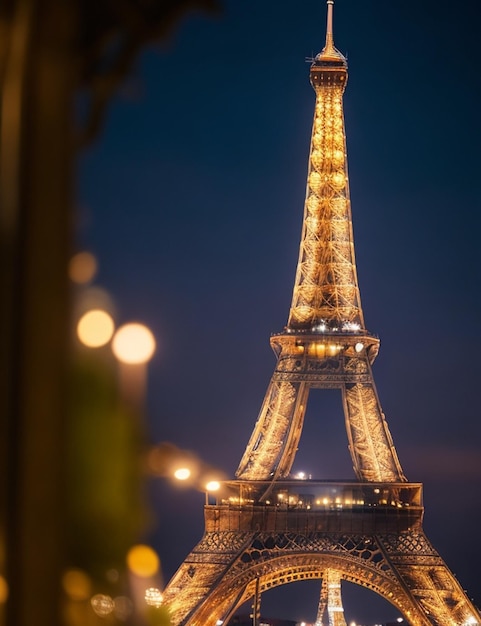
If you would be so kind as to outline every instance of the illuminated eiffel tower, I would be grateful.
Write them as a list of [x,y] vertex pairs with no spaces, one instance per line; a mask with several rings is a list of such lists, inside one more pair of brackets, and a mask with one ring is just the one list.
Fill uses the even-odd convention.
[[[228,620],[237,607],[256,595],[279,585],[310,579],[325,579],[328,575],[368,588],[392,603],[412,626],[462,626],[481,623],[481,616],[423,532],[422,484],[406,482],[375,388],[371,366],[378,352],[379,340],[365,329],[356,272],[349,192],[343,110],[343,95],[347,80],[347,61],[334,46],[332,26],[333,0],[328,0],[326,47],[313,60],[309,76],[316,95],[300,252],[289,318],[285,330],[270,339],[278,360],[256,424],[236,474],[237,480],[223,482],[215,503],[205,505],[205,534],[197,546],[192,550],[166,588],[163,601],[170,607],[173,626],[213,626]],[[349,447],[356,478],[350,482],[302,481],[289,479],[302,430],[310,388],[341,390]]]

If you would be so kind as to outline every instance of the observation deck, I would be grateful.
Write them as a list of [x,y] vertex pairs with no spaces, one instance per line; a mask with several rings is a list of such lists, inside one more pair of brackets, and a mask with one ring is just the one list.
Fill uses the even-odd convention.
[[358,533],[373,534],[398,532],[421,529],[423,512],[422,483],[377,483],[300,480],[278,481],[222,481],[219,491],[215,493],[215,504],[206,504],[205,517],[207,531],[240,531],[295,532]]

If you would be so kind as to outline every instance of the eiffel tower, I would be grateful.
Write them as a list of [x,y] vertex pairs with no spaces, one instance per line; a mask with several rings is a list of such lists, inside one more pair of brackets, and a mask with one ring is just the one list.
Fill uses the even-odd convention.
[[[327,0],[327,27],[325,48],[311,61],[310,80],[316,94],[300,252],[288,323],[283,331],[271,337],[271,345],[278,358],[256,425],[233,480],[223,482],[214,504],[205,504],[205,534],[183,563],[164,591],[164,603],[170,607],[173,626],[211,626],[227,622],[238,606],[260,593],[287,583],[311,579],[347,580],[377,593],[396,607],[411,626],[463,626],[481,624],[481,617],[423,531],[422,484],[406,481],[376,391],[371,366],[378,352],[379,340],[366,330],[357,279],[349,192],[343,108],[343,96],[347,80],[347,59],[333,46],[333,0]],[[302,429],[310,389],[340,389],[350,452],[356,478],[348,482],[289,479]]]

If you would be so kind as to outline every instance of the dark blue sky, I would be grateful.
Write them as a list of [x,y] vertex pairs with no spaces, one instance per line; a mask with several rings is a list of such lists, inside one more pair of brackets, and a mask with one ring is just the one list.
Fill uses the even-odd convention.
[[[196,15],[182,21],[171,41],[145,51],[111,108],[100,137],[79,159],[77,241],[98,256],[100,267],[97,283],[109,290],[117,304],[119,322],[140,318],[152,328],[160,345],[149,372],[148,423],[151,442],[172,441],[233,475],[249,438],[275,363],[268,337],[286,324],[298,252],[314,99],[305,59],[324,47],[325,1],[227,0],[218,18]],[[471,596],[481,605],[479,522],[481,510],[480,323],[481,316],[480,205],[479,197],[481,128],[479,110],[481,5],[476,1],[336,0],[334,21],[335,45],[349,57],[349,81],[344,99],[357,266],[366,326],[381,337],[381,352],[374,366],[375,383],[407,478],[425,484],[425,532]],[[295,467],[321,478],[352,478],[339,394],[321,392],[312,398]],[[168,579],[203,532],[202,495],[157,483],[153,492],[159,522],[153,534]],[[263,599],[266,615],[314,620],[319,589],[309,586]],[[385,604],[370,603],[365,594],[344,600],[347,619],[382,621],[397,614]]]

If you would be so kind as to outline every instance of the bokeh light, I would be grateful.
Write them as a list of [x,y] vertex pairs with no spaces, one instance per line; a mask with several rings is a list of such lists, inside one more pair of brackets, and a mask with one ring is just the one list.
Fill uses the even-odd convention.
[[137,576],[146,578],[154,576],[158,572],[160,564],[159,558],[156,552],[149,546],[142,544],[138,544],[130,549],[127,555],[127,564],[130,571]]
[[77,569],[70,569],[63,574],[62,581],[62,586],[65,592],[72,600],[79,601],[86,600],[91,594],[91,582],[89,576],[84,571]]
[[124,325],[117,330],[112,343],[112,349],[117,359],[123,363],[132,364],[140,364],[148,362],[152,357],[156,348],[155,338],[150,330],[142,324],[136,323],[130,323]]
[[87,312],[81,317],[77,325],[77,334],[80,341],[87,347],[96,348],[107,344],[110,340],[114,331],[114,323],[110,314],[103,310],[99,309],[95,309]]
[[158,607],[162,604],[163,597],[160,589],[153,587],[149,587],[151,588],[146,589],[144,598],[145,598],[146,605]]
[[92,253],[84,251],[76,254],[71,258],[68,269],[70,279],[77,284],[86,284],[92,281],[96,274],[98,266],[96,258]]
[[220,482],[215,480],[208,481],[205,487],[207,491],[212,491],[210,492],[217,491],[220,489]]
[[178,480],[187,480],[191,475],[191,471],[190,469],[186,467],[181,467],[183,468],[178,468],[174,473],[174,477]]
[[113,612],[115,605],[113,600],[110,596],[103,594],[95,594],[91,599],[91,604],[92,608],[97,615],[103,618]]

